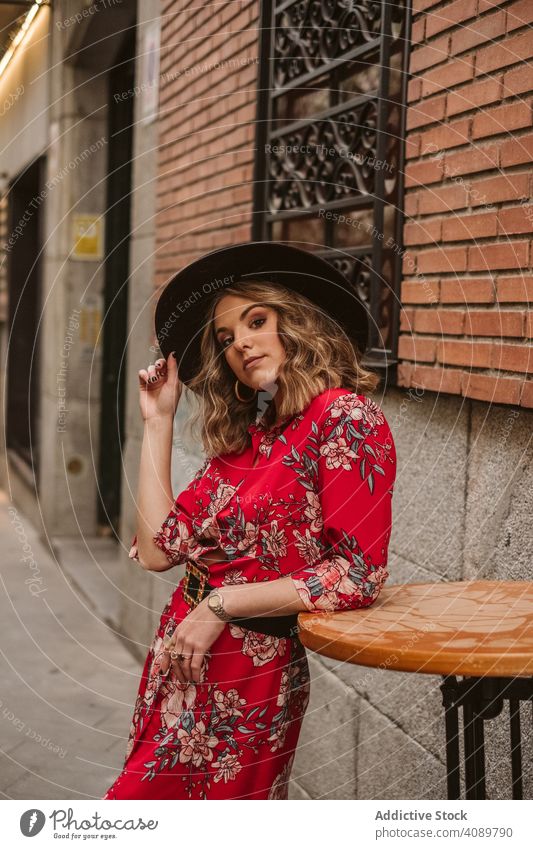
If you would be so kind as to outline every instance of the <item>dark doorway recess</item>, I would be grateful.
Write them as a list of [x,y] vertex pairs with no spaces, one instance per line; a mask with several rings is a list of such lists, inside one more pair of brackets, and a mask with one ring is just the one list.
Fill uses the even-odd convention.
[[126,39],[109,72],[108,117],[108,164],[105,237],[106,250],[103,343],[103,360],[101,394],[98,521],[101,533],[118,536],[121,498],[121,484],[124,432],[124,415],[128,302],[132,151],[134,108],[134,97],[115,100],[114,94],[134,88],[135,27],[130,27]]
[[39,415],[40,346],[39,331],[42,301],[41,256],[43,224],[45,157],[39,157],[14,179],[9,188],[7,256],[8,305],[8,339],[6,395],[6,442],[8,451],[19,461],[18,465],[37,492],[39,491]]

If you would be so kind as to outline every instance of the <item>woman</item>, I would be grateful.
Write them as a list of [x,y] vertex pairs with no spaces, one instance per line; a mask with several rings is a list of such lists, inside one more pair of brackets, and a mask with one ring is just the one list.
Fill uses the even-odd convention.
[[[140,403],[145,424],[138,493],[138,529],[129,555],[146,569],[160,572],[185,563],[185,574],[165,607],[144,666],[122,771],[103,798],[109,799],[285,799],[302,721],[308,704],[310,680],[306,652],[296,633],[298,612],[326,612],[367,607],[375,601],[385,580],[396,460],[393,439],[381,408],[364,394],[374,390],[379,379],[360,365],[360,348],[368,330],[365,309],[349,290],[344,277],[326,262],[309,253],[273,243],[247,243],[211,253],[180,272],[166,288],[156,310],[157,334],[164,357],[140,372]],[[173,420],[184,382],[202,398],[202,438],[207,458],[187,488],[175,500],[169,483]],[[345,333],[341,326],[351,315],[357,322]],[[222,286],[211,285],[212,279],[229,281]]]

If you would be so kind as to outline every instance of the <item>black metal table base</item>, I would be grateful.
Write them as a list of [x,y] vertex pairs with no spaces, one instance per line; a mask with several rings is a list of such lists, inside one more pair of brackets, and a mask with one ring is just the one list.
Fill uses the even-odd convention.
[[484,722],[499,715],[503,709],[505,700],[509,701],[512,787],[512,799],[523,799],[521,734],[520,719],[520,701],[533,701],[533,678],[477,677],[465,677],[459,682],[455,675],[443,676],[441,688],[445,710],[447,777],[448,799],[460,799],[459,706],[463,709],[464,769],[466,799],[485,799],[485,771]]

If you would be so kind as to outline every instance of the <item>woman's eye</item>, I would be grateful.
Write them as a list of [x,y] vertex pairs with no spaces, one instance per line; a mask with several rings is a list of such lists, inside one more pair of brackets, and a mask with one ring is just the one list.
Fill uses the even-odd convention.
[[[256,322],[259,322],[259,326],[263,326],[261,325],[267,320],[264,318],[256,318],[251,320],[250,324],[252,326],[256,324]],[[231,341],[231,337],[226,337],[225,339],[221,340],[220,345],[223,350],[227,347],[226,343]]]

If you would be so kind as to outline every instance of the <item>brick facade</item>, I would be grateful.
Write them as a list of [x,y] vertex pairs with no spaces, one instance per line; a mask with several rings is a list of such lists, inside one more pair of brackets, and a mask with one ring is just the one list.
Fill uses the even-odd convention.
[[[523,60],[488,71],[486,63],[501,60],[514,37],[522,51],[531,3],[508,2],[495,9],[482,0],[463,0],[459,3],[415,0],[409,112],[405,239],[407,246],[402,291],[400,387],[389,384],[379,401],[392,428],[401,466],[395,491],[395,521],[390,543],[390,585],[461,580],[528,580],[532,568],[531,488],[523,453],[531,434],[531,411],[488,405],[488,401],[533,407],[533,382],[523,383],[529,367],[533,276],[528,273],[530,245],[526,225],[530,189],[530,102],[525,91],[485,103],[493,79],[519,86],[525,64]],[[164,1],[161,5],[162,32],[159,140],[154,142],[137,126],[137,163],[158,155],[155,232],[143,193],[150,178],[141,169],[133,200],[137,207],[133,237],[137,242],[138,313],[143,313],[151,259],[157,287],[185,264],[210,249],[251,238],[258,65],[231,66],[230,60],[258,58],[258,0],[207,5]],[[308,652],[313,682],[291,781],[290,799],[445,799],[445,744],[440,677],[388,671],[345,664]],[[125,577],[121,626],[133,645],[144,645],[153,633],[152,611],[168,600],[165,582],[147,582],[145,572]],[[508,712],[490,722],[491,740],[486,752],[488,798],[510,798]],[[125,467],[134,479],[143,437],[136,396],[132,392]],[[144,361],[145,340],[134,310],[136,338],[127,362],[133,384]],[[187,456],[186,463],[175,463],[174,492],[186,484],[182,469],[198,468],[201,458]],[[533,774],[525,757],[524,797],[532,798]],[[134,510],[130,507],[126,538],[134,533]],[[461,92],[467,91],[472,105],[462,111]],[[149,221],[150,238],[144,237],[138,222]],[[521,710],[522,727],[528,728],[525,703]],[[185,418],[178,409],[178,431]],[[531,749],[531,741],[523,731],[523,742]],[[403,385],[427,391],[404,391]],[[146,335],[154,325],[146,319]]]
[[532,112],[533,3],[523,0],[513,2],[413,0],[413,23],[406,147],[405,247],[399,351],[399,384],[525,407],[533,406],[532,380],[533,282],[532,270],[533,182],[530,166],[533,151]]
[[173,273],[202,254],[231,243],[249,240],[251,235],[255,125],[257,97],[259,2],[255,1],[212,5],[172,1],[161,4],[160,105],[156,237],[156,286],[164,284]]

